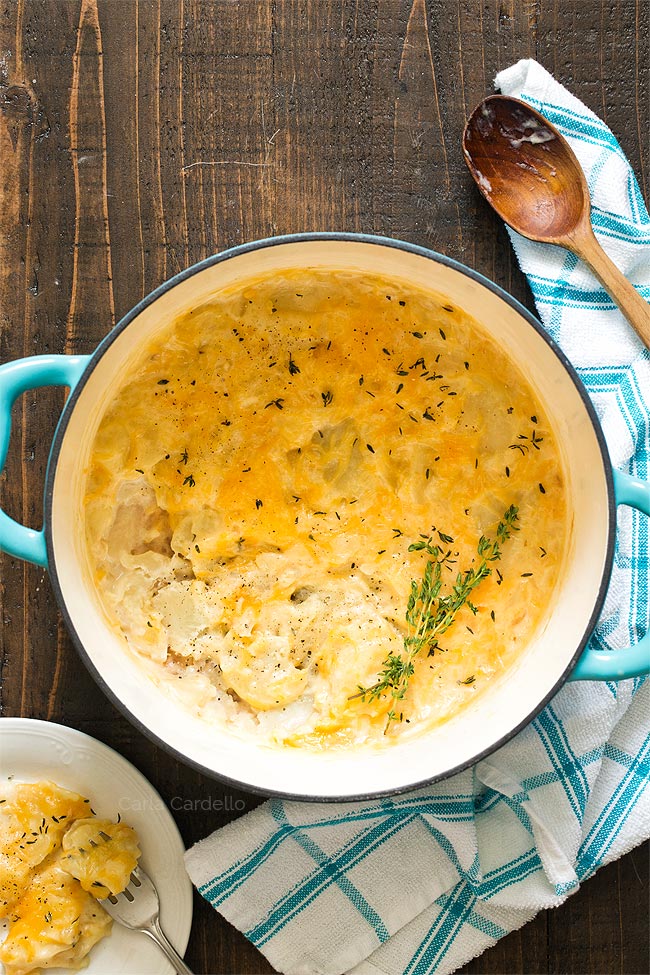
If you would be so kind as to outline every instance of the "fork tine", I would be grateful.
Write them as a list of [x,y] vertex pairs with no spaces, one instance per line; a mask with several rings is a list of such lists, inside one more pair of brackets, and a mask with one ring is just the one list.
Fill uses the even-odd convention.
[[121,894],[116,896],[111,894],[100,902],[114,920],[128,928],[141,931],[153,939],[172,963],[176,972],[185,975],[192,975],[191,971],[163,933],[159,921],[159,897],[155,884],[142,868],[136,866],[130,876],[129,884]]

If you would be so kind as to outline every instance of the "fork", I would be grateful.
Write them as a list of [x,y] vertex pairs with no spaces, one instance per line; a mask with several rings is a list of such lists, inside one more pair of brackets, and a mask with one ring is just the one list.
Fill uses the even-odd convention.
[[118,895],[111,894],[100,902],[109,915],[125,927],[140,931],[150,937],[160,948],[174,967],[178,975],[194,975],[169,941],[161,928],[159,918],[159,898],[157,890],[149,877],[140,867],[136,866],[131,874],[129,883],[123,892]]

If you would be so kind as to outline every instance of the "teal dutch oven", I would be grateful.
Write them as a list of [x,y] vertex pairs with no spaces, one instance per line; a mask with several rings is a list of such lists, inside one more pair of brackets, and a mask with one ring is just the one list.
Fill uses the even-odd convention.
[[[304,234],[259,241],[228,250],[193,266],[156,289],[123,318],[90,356],[41,355],[0,366],[0,461],[4,466],[9,440],[11,407],[20,393],[43,386],[60,385],[70,389],[51,447],[44,497],[44,524],[41,530],[25,527],[0,513],[0,547],[9,554],[47,568],[67,626],[86,666],[117,707],[143,732],[187,764],[246,789],[304,799],[341,800],[395,793],[440,779],[469,766],[504,743],[532,719],[567,680],[621,680],[650,672],[650,633],[634,646],[610,652],[597,651],[589,639],[603,606],[613,561],[617,505],[629,505],[650,516],[650,485],[612,469],[595,411],[573,368],[533,315],[500,288],[457,262],[414,245],[378,237],[344,234]],[[493,683],[464,710],[439,727],[387,747],[322,753],[267,747],[205,722],[178,704],[149,677],[105,617],[95,591],[84,545],[83,514],[84,477],[91,447],[103,411],[143,349],[164,325],[217,293],[261,274],[293,268],[353,269],[392,277],[395,281],[443,294],[474,317],[518,364],[535,389],[554,428],[565,461],[568,501],[573,518],[570,551],[562,582],[546,621],[504,678]]]

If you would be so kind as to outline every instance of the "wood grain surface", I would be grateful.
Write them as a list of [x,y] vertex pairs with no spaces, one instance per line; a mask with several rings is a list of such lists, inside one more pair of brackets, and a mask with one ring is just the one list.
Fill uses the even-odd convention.
[[[391,235],[435,248],[480,270],[532,308],[531,299],[502,227],[475,190],[461,158],[460,139],[466,115],[491,90],[495,72],[521,57],[535,56],[613,128],[636,172],[647,200],[649,171],[648,4],[645,0],[135,0],[0,0],[0,359],[50,352],[89,353],[119,318],[158,283],[208,254],[242,241],[297,230],[342,229]],[[187,844],[259,803],[258,798],[230,791],[179,764],[133,730],[97,688],[70,645],[45,572],[4,556],[0,579],[2,619],[1,713],[51,719],[83,730],[115,747],[146,774],[169,803],[175,797],[222,801],[221,811],[180,811],[176,817]],[[543,914],[462,969],[467,973],[648,973],[649,862],[647,844],[601,871],[561,908]],[[15,409],[11,451],[1,483],[2,504],[10,514],[29,525],[40,526],[42,486],[51,437],[63,399],[61,391],[47,389],[25,395]],[[265,958],[198,898],[187,961],[199,973],[270,973]]]

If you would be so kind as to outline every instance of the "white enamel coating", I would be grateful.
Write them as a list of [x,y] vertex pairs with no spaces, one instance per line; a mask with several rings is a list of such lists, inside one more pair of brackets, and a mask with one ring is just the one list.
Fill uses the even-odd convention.
[[[282,242],[243,252],[200,270],[161,294],[119,334],[92,371],[71,414],[57,462],[53,488],[52,533],[56,577],[75,632],[98,675],[121,704],[146,729],[185,758],[214,773],[262,791],[287,793],[302,797],[344,798],[403,789],[470,763],[521,726],[558,684],[586,633],[604,575],[610,523],[605,465],[594,427],[578,391],[553,350],[515,308],[471,276],[419,253],[361,240],[313,239]],[[108,627],[97,601],[86,560],[82,526],[82,496],[89,451],[102,412],[139,348],[178,314],[207,300],[215,291],[267,271],[291,268],[350,268],[384,274],[442,294],[474,316],[517,361],[540,398],[562,445],[573,516],[572,543],[564,583],[543,629],[509,672],[448,723],[406,742],[382,749],[323,754],[293,749],[275,750],[237,737],[193,718],[147,678],[125,649],[124,640]]]

